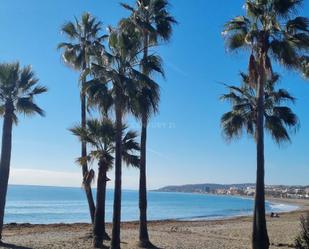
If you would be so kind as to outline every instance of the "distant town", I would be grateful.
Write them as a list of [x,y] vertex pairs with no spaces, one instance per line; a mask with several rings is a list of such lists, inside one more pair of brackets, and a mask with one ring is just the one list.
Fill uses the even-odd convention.
[[[223,195],[227,195],[250,196],[255,196],[255,184],[247,183],[249,184],[230,184],[226,185],[222,184],[196,184],[177,186],[168,186],[161,188],[155,191],[166,192],[175,192],[198,193],[212,194]],[[279,198],[300,199],[309,199],[309,186],[298,186],[276,185],[265,185],[265,193],[267,197]]]

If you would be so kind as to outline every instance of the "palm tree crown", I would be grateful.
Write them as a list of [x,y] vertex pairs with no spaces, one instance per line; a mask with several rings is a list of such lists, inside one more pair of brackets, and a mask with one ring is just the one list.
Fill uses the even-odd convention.
[[[82,141],[87,142],[92,148],[88,155],[84,158],[78,158],[78,163],[83,164],[85,160],[92,162],[95,160],[99,161],[103,160],[105,165],[107,165],[110,170],[114,164],[115,141],[116,128],[114,123],[108,118],[104,118],[101,120],[93,119],[87,120],[86,129],[84,129],[79,125],[74,127],[69,130]],[[136,141],[137,136],[136,132],[132,131],[127,131],[124,135],[122,141],[122,149],[123,147],[122,156],[123,160],[126,165],[130,165],[138,168],[139,158],[136,154],[137,151],[139,151],[139,145]],[[123,126],[123,131],[127,130],[127,126]]]
[[172,25],[177,23],[173,16],[170,15],[168,9],[169,4],[167,0],[136,0],[136,8],[124,3],[121,3],[122,6],[130,11],[131,15],[130,19],[139,30],[143,33],[147,33],[149,36],[149,46],[157,44],[159,38],[164,41],[168,41],[171,37],[172,33]]
[[223,33],[226,37],[227,45],[230,50],[245,49],[249,49],[252,53],[250,58],[249,75],[252,81],[256,81],[257,74],[255,65],[257,62],[258,53],[268,54],[264,65],[270,73],[272,70],[270,59],[268,53],[280,63],[288,68],[301,69],[304,62],[308,60],[305,54],[309,47],[309,18],[299,16],[295,17],[295,14],[303,2],[303,0],[247,0],[245,4],[246,16],[237,16],[225,25],[225,29]]
[[[224,114],[221,119],[221,122],[224,134],[228,140],[240,137],[244,131],[253,136],[254,137],[256,133],[257,103],[257,94],[255,88],[251,87],[249,83],[249,75],[241,74],[243,82],[242,87],[231,86],[227,86],[229,92],[221,96],[221,100],[229,101],[232,105],[232,110]],[[276,73],[271,80],[268,80],[265,86],[265,98],[264,102],[265,108],[264,112],[265,122],[265,127],[266,129],[278,144],[285,141],[290,141],[288,130],[292,131],[296,129],[299,122],[297,117],[288,106],[282,106],[282,104],[290,102],[294,103],[295,99],[285,89],[275,89],[279,79],[279,77]]]
[[[120,3],[123,7],[131,12],[130,17],[125,21],[130,23],[139,31],[142,42],[143,57],[140,66],[144,74],[150,76],[154,72],[161,74],[164,78],[164,72],[161,58],[157,55],[153,53],[149,55],[149,48],[157,45],[159,40],[167,41],[170,40],[172,33],[172,25],[177,23],[173,16],[170,15],[168,9],[169,4],[167,0],[136,0],[136,6],[133,7],[124,3]],[[159,86],[154,81],[152,85],[146,83],[144,88],[140,89],[140,91],[136,96],[134,107],[135,111],[134,112],[136,116],[142,118],[141,115],[147,116],[147,120],[150,115],[157,112],[160,98]]]
[[[109,28],[110,32],[108,42],[109,49],[102,50],[97,54],[95,63],[92,63],[91,72],[95,79],[88,81],[85,85],[84,91],[88,96],[89,105],[100,107],[100,109],[106,112],[110,109],[111,105],[115,104],[116,99],[121,102],[123,112],[132,111],[133,100],[136,100],[137,93],[139,92],[145,87],[149,89],[158,89],[158,85],[149,77],[138,70],[138,69],[143,62],[139,58],[141,46],[138,32],[124,20],[122,20],[117,29]],[[148,71],[152,72],[160,68],[159,58],[155,56],[151,56],[152,63],[147,64]],[[152,97],[154,101],[158,96],[158,90],[157,95]]]
[[43,86],[37,85],[38,80],[35,75],[30,66],[22,68],[20,67],[19,63],[5,64],[0,64],[0,111],[1,115],[4,115],[6,111],[10,111],[12,113],[14,122],[17,123],[18,119],[16,114],[21,113],[25,115],[29,115],[38,114],[44,117],[44,112],[34,101],[34,97],[43,93],[47,91],[47,88]]
[[88,120],[86,123],[86,130],[80,126],[76,126],[70,129],[72,133],[76,136],[78,136],[80,140],[88,143],[92,148],[90,153],[84,158],[82,157],[78,159],[78,160],[82,166],[85,160],[91,162],[95,160],[104,160],[105,164],[108,165],[108,168],[112,168],[113,160],[114,159],[112,155],[114,151],[113,145],[115,133],[114,127],[111,121],[106,119],[101,121],[95,119],[93,120]]
[[65,63],[69,65],[78,70],[83,70],[90,65],[90,58],[95,52],[95,50],[102,46],[101,43],[106,37],[106,35],[100,35],[102,23],[98,21],[88,13],[84,13],[81,18],[81,21],[75,18],[75,22],[67,22],[62,26],[61,31],[66,35],[70,42],[64,42],[59,44],[58,47],[59,49],[63,49],[63,54],[62,56]]

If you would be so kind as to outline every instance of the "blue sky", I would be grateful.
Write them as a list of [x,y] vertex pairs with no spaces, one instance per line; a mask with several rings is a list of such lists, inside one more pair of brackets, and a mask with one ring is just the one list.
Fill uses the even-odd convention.
[[[253,141],[245,136],[240,140],[227,144],[223,139],[220,127],[220,117],[230,107],[217,99],[225,90],[220,83],[238,83],[240,70],[246,70],[247,55],[242,53],[234,54],[227,54],[221,34],[224,23],[236,15],[242,14],[243,0],[228,1],[224,0],[210,1],[196,0],[189,2],[185,0],[173,0],[171,11],[180,24],[175,27],[173,38],[170,43],[158,50],[163,57],[167,76],[166,80],[159,79],[162,89],[162,99],[159,115],[152,119],[149,130],[148,143],[148,184],[150,189],[172,184],[201,183],[211,182],[216,183],[255,182],[255,146]],[[16,0],[2,0],[0,7],[0,61],[6,62],[19,60],[23,65],[31,64],[41,82],[49,88],[49,92],[37,101],[47,112],[47,117],[21,118],[19,126],[14,128],[11,183],[71,186],[80,186],[80,169],[74,162],[80,151],[77,139],[70,134],[67,129],[79,121],[79,90],[77,84],[78,74],[64,65],[56,48],[58,43],[66,38],[59,32],[62,24],[85,11],[92,13],[106,25],[115,25],[121,17],[125,17],[128,13],[119,6],[118,0],[55,0],[51,1],[31,0],[24,1]],[[298,74],[281,70],[282,78],[281,84],[298,98],[294,109],[301,121],[300,131],[293,136],[293,143],[279,147],[268,138],[266,140],[266,184],[308,184],[309,166],[309,119],[308,115],[309,97],[309,82],[305,82]],[[125,189],[136,189],[138,185],[138,172],[134,169],[125,169],[123,179]],[[303,12],[309,14],[309,5],[307,0]],[[131,118],[127,118],[133,127],[137,128],[136,124]],[[113,171],[109,175],[113,180]],[[108,187],[113,188],[113,182]]]

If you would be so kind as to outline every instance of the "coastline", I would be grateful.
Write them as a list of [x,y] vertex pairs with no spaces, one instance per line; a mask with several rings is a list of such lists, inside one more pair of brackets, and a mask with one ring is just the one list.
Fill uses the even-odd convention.
[[[216,220],[186,221],[173,220],[149,221],[149,231],[152,242],[161,249],[202,249],[206,248],[211,249],[242,249],[250,247],[250,241],[252,222],[251,216],[241,216],[225,219]],[[20,224],[11,224],[5,225],[4,232],[4,240],[7,244],[0,248],[44,249],[63,248],[71,249],[76,248],[91,248],[91,225],[84,223],[75,223],[73,224],[56,224],[42,225]],[[293,204],[299,206],[299,209],[291,212],[280,213],[280,218],[271,218],[267,215],[268,230],[271,243],[271,249],[288,249],[298,232],[299,228],[299,217],[309,211],[309,200],[294,200],[268,199],[268,201],[279,203]],[[123,249],[132,249],[136,248],[136,242],[138,238],[138,221],[122,222],[122,231],[121,236]],[[111,232],[111,223],[107,223],[107,232]]]
[[[5,223],[55,224],[60,222],[69,224],[76,223],[85,223],[89,222],[89,210],[84,200],[84,196],[82,192],[79,188],[69,189],[46,187],[42,187],[38,190],[36,187],[20,186],[14,186],[11,190],[7,204]],[[253,210],[253,198],[249,196],[204,194],[205,193],[159,192],[155,193],[149,192],[148,200],[149,204],[148,220],[164,220],[168,219],[185,220],[210,220],[227,219],[240,216],[252,215]],[[126,206],[130,207],[132,205],[131,200],[138,204],[138,192],[134,190],[131,191],[123,190],[123,204],[124,210],[122,214],[122,222],[138,220],[138,207],[125,209]],[[281,199],[271,204],[267,201],[266,210],[269,214],[270,212],[279,213],[294,210],[296,206],[283,206],[292,204],[289,203],[285,204],[276,204],[277,202],[286,203]],[[107,207],[106,214],[106,222],[112,222],[112,204],[113,192],[108,190],[106,203]],[[43,196],[43,198],[37,198],[37,196]]]
[[[267,202],[272,205],[283,205],[283,207],[290,207],[273,211],[276,213],[284,213],[291,212],[299,210],[300,211],[304,211],[309,210],[309,199],[303,199],[281,198],[277,198],[266,196],[265,198],[265,202]],[[232,195],[216,194],[212,193],[184,192],[178,192],[163,191],[163,192],[156,190],[151,190],[154,192],[169,193],[190,194],[202,195],[217,196],[224,197],[228,198],[228,197],[244,199],[250,200],[254,201],[254,197],[250,196],[240,195]],[[213,218],[209,217],[201,218],[200,220],[206,221],[209,220],[223,220],[235,218],[239,217],[243,217],[250,216],[249,212],[248,214],[243,214],[227,216],[215,217]],[[186,221],[186,219],[178,218],[180,219],[176,219],[174,220]],[[196,219],[193,217],[194,218],[189,221],[197,221],[200,219]],[[265,211],[268,215],[270,212]]]
[[309,199],[294,199],[280,198],[266,197],[266,201],[272,202],[273,203],[284,204],[298,206],[302,209],[306,209],[305,210],[309,209]]

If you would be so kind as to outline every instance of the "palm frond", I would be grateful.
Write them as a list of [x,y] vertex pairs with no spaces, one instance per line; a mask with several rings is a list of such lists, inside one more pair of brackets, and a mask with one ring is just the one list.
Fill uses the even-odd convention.
[[298,66],[298,55],[297,53],[291,44],[285,40],[281,41],[277,40],[273,40],[270,44],[271,51],[273,56],[278,62],[282,64],[288,68],[294,68]]
[[141,65],[146,75],[150,75],[154,72],[156,72],[160,74],[164,77],[165,77],[164,69],[162,65],[162,60],[160,56],[154,55],[150,55],[147,57],[142,59],[141,61]]
[[245,123],[246,123],[242,115],[239,113],[231,111],[224,114],[223,115],[221,118],[221,124],[225,138],[228,140],[230,140],[234,138],[240,138],[242,134],[243,127],[245,127]]
[[48,91],[48,88],[44,86],[35,86],[31,91],[29,94],[32,96],[34,95],[38,95],[44,93]]
[[131,154],[125,153],[123,153],[123,160],[127,166],[132,166],[138,168],[140,164],[140,160],[139,156]]
[[69,39],[73,39],[77,38],[79,34],[78,33],[75,26],[72,22],[67,22],[62,26],[61,30]]
[[139,143],[136,140],[137,136],[138,136],[136,132],[132,131],[128,131],[124,136],[122,141],[123,145],[123,150],[126,151],[139,151],[140,149]]
[[92,145],[93,146],[98,146],[97,142],[94,140],[88,130],[89,129],[85,129],[80,125],[76,125],[71,128],[69,128],[69,131],[71,131],[71,133],[77,137],[78,137],[81,142],[86,142]]
[[[34,97],[38,95],[47,91],[46,87],[36,85],[38,80],[35,75],[30,66],[28,66],[21,68],[19,63],[5,63],[0,65],[0,105],[3,107],[8,103],[13,103],[13,108],[12,112],[13,118],[17,124],[17,115],[14,111],[28,115],[38,114],[44,116],[44,112],[34,101]],[[2,107],[2,112],[4,110]]]
[[169,4],[167,0],[150,0],[148,1],[137,1],[135,7],[130,6],[126,4],[121,4],[123,7],[131,12],[130,20],[135,24],[137,29],[139,29],[140,33],[143,34],[147,32],[150,44],[156,44],[159,39],[166,41],[170,40],[173,30],[173,25],[177,24],[176,19],[170,14],[169,9]]
[[265,5],[267,5],[267,2],[265,1],[246,1],[245,6],[246,12],[247,10],[247,15],[252,18],[257,18],[263,14],[264,11],[265,13]]
[[238,16],[227,22],[224,26],[224,33],[230,32],[231,31],[235,32],[236,31],[240,31],[245,34],[248,33],[250,25],[250,20],[244,16]]
[[16,102],[16,111],[30,116],[31,115],[38,114],[41,116],[45,116],[45,112],[37,105],[34,103],[32,97],[20,97],[22,98],[18,98]]
[[92,17],[90,13],[86,12],[82,14],[82,15],[79,21],[76,17],[74,22],[68,22],[63,25],[61,30],[68,38],[70,42],[62,42],[58,44],[58,49],[61,49],[63,52],[62,57],[65,63],[75,69],[79,70],[84,69],[84,67],[90,64],[91,56],[93,55],[94,51],[103,49],[104,47],[101,43],[106,39],[106,35],[99,35],[103,24],[94,17]]
[[299,123],[299,121],[297,117],[292,111],[289,107],[283,106],[275,106],[273,110],[273,115],[276,116],[281,119],[284,124],[288,127],[290,128],[295,127],[297,127]]
[[[232,110],[224,114],[221,119],[221,124],[224,136],[228,141],[234,138],[240,138],[244,131],[251,136],[255,135],[256,128],[257,106],[257,89],[248,83],[248,75],[241,73],[243,83],[241,87],[233,86],[227,86],[229,92],[221,96],[221,99],[231,102]],[[297,117],[288,106],[281,105],[284,103],[294,103],[295,99],[289,92],[284,89],[275,89],[279,79],[279,74],[273,74],[271,79],[269,79],[265,85],[264,111],[265,121],[265,128],[279,145],[282,142],[290,140],[289,132],[293,132],[296,131],[299,125],[299,121]]]
[[301,17],[299,16],[293,19],[289,20],[288,21],[286,25],[286,28],[289,33],[297,33],[295,32],[300,31],[309,32],[309,19],[306,17]]
[[266,129],[271,135],[276,142],[276,143],[280,144],[281,142],[290,141],[290,137],[282,122],[279,117],[275,116],[266,116],[265,121],[265,127]]
[[297,13],[297,9],[303,4],[303,0],[273,0],[273,3],[274,9],[278,15],[279,15],[285,18],[292,14],[293,14]]
[[88,105],[91,107],[98,107],[102,112],[107,113],[113,104],[113,99],[111,95],[111,93],[107,86],[107,84],[103,81],[94,79],[89,81],[85,84],[83,88],[83,92],[88,96]]
[[129,4],[124,3],[120,3],[121,6],[126,9],[132,12],[136,11],[135,10],[133,6],[132,8]]
[[226,39],[226,45],[231,51],[236,50],[245,46],[247,46],[246,41],[246,34],[242,32],[238,32],[231,35],[227,38]]

